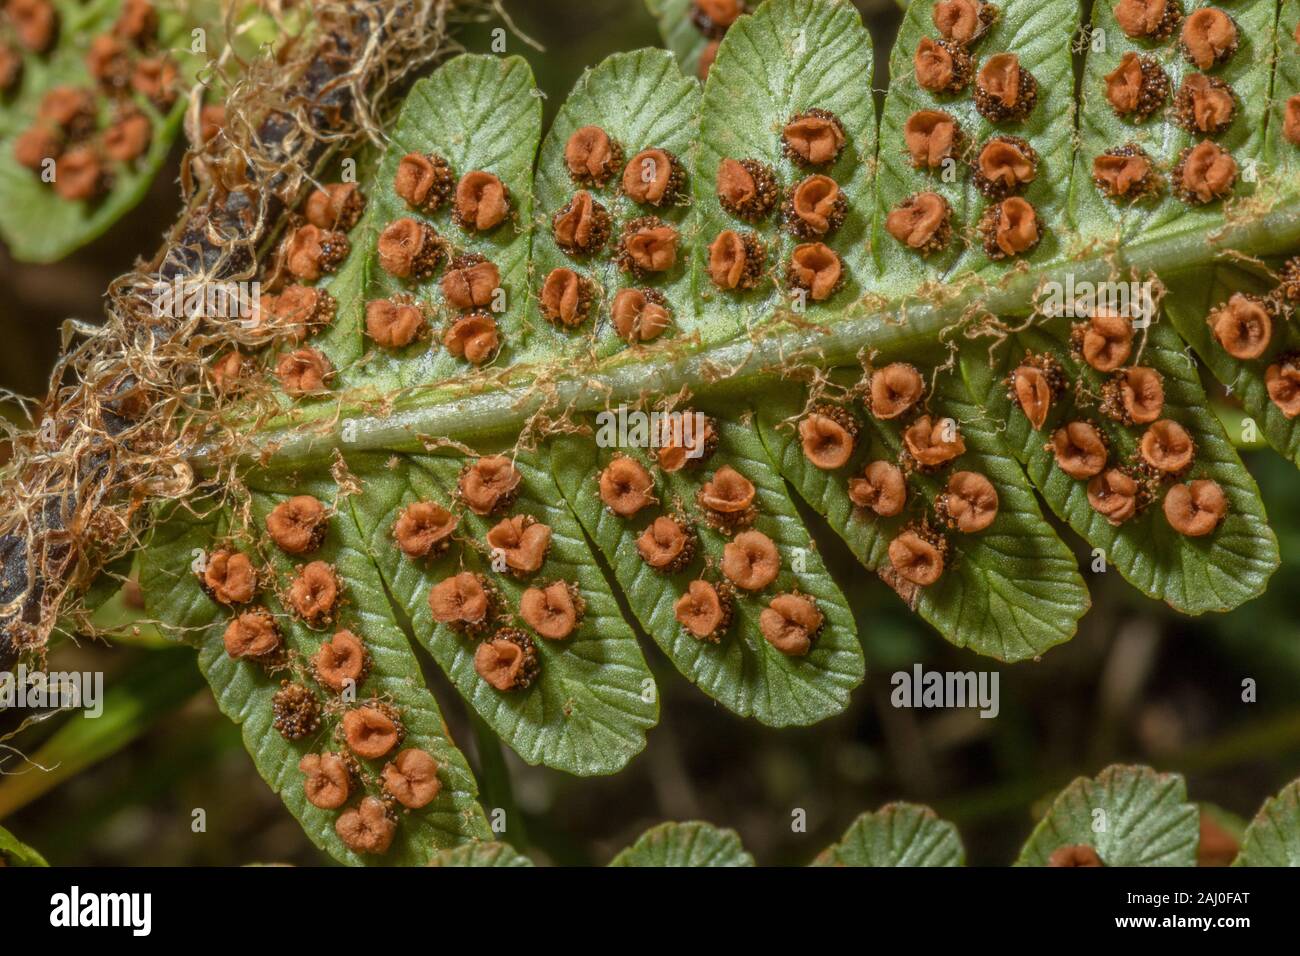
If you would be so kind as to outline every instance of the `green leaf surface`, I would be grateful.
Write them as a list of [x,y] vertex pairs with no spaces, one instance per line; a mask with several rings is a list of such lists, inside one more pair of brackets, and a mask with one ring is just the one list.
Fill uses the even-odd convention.
[[1165,402],[1162,415],[1185,427],[1196,443],[1196,458],[1185,477],[1214,479],[1229,499],[1229,514],[1213,533],[1196,539],[1174,532],[1162,510],[1163,493],[1144,512],[1115,528],[1088,504],[1085,481],[1072,479],[1058,467],[1048,445],[1053,431],[1067,422],[1083,418],[1100,424],[1110,443],[1112,463],[1129,461],[1135,455],[1142,428],[1125,428],[1098,414],[1095,407],[1078,408],[1070,390],[1052,409],[1042,430],[1035,430],[1007,394],[1006,377],[1027,352],[1052,354],[1063,364],[1069,382],[1085,381],[1089,394],[1100,394],[1103,377],[1071,356],[1068,346],[1069,320],[1060,317],[1033,325],[992,346],[981,340],[964,348],[961,366],[971,393],[984,398],[989,422],[1005,423],[1004,438],[1052,509],[1137,588],[1187,614],[1228,610],[1261,593],[1279,562],[1276,538],[1268,525],[1257,487],[1210,408],[1193,360],[1169,322],[1153,321],[1146,336],[1135,336],[1132,362],[1157,369],[1163,376]]
[[931,808],[905,803],[890,803],[873,813],[863,813],[853,822],[840,839],[817,856],[814,866],[877,867],[951,867],[964,865],[964,851],[955,827],[949,822],[939,819]]
[[[614,450],[600,447],[589,437],[570,436],[554,441],[551,462],[558,484],[587,533],[604,554],[641,625],[685,677],[733,712],[773,726],[808,725],[844,710],[851,690],[862,681],[866,669],[852,616],[839,589],[823,565],[779,475],[772,466],[752,424],[719,422],[719,449],[701,467],[667,474],[648,458],[661,508],[645,508],[630,520],[617,517],[606,510],[599,497],[598,477]],[[721,580],[716,569],[728,538],[707,525],[694,498],[699,487],[724,465],[730,465],[755,484],[758,515],[753,526],[775,542],[783,565],[774,583],[757,594],[737,593],[733,623],[718,644],[697,640],[677,623],[673,606],[693,579]],[[789,657],[767,642],[759,628],[760,613],[774,594],[795,589],[814,598],[826,622],[807,657]],[[666,575],[651,569],[638,554],[635,540],[650,522],[670,509],[680,509],[700,537],[696,556],[682,572]],[[803,561],[803,571],[795,571],[795,561]]]
[[41,854],[31,847],[23,843],[4,827],[0,827],[0,864],[13,867],[45,867],[49,865]]
[[1241,842],[1241,849],[1233,865],[1248,866],[1300,867],[1300,781],[1293,781],[1265,802],[1246,830]]
[[1187,801],[1184,780],[1179,774],[1159,773],[1149,768],[1117,765],[1106,768],[1095,778],[1077,778],[1059,794],[1027,841],[1015,865],[1046,867],[1053,852],[1062,847],[1080,845],[1091,846],[1106,866],[1195,866],[1199,834],[1197,806]]
[[430,862],[430,866],[445,867],[529,868],[535,866],[530,859],[514,850],[509,844],[498,842],[474,842],[457,847],[438,851]]
[[616,867],[742,867],[754,865],[753,857],[743,848],[739,835],[731,829],[720,829],[708,823],[707,822],[664,823],[650,829],[629,847],[620,852],[608,865]]

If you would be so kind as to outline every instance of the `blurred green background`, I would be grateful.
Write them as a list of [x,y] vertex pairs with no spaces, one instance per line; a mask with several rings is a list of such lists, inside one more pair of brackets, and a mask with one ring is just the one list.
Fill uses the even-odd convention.
[[[582,780],[508,760],[516,799],[524,817],[529,850],[540,863],[603,863],[648,826],[665,819],[699,818],[736,828],[761,864],[806,863],[858,814],[895,798],[928,803],[959,826],[971,863],[1002,864],[1013,859],[1044,801],[1070,779],[1122,760],[1185,773],[1192,796],[1244,818],[1300,771],[1300,488],[1295,468],[1270,452],[1246,452],[1281,543],[1283,562],[1266,596],[1229,615],[1185,619],[1144,598],[1113,573],[1087,576],[1094,604],[1075,639],[1039,661],[1004,667],[950,646],[904,609],[892,592],[858,565],[828,529],[818,537],[857,614],[870,672],[847,714],[805,730],[773,730],[731,716],[678,676],[649,639],[642,644],[662,690],[662,719],[643,754],[617,777]],[[191,651],[85,642],[64,645],[52,656],[51,669],[103,670],[115,701],[101,721],[60,718],[30,729],[15,742],[47,771],[0,747],[0,822],[57,864],[239,864],[251,862],[325,863],[275,796],[257,776],[233,725],[221,717],[198,676]],[[17,266],[0,252],[0,387],[40,395],[56,352],[63,318],[97,316],[103,289],[140,252],[151,253],[179,209],[176,160],[143,204],[100,241],[55,266]],[[511,50],[530,59],[552,116],[583,68],[613,51],[660,43],[655,25],[639,0],[527,0],[504,4],[519,28],[553,52],[537,53],[511,37]],[[1001,714],[983,721],[972,711],[906,711],[889,706],[890,675],[917,662],[931,669],[1000,671]],[[432,672],[431,681],[455,738],[478,766],[472,731],[457,693]],[[900,15],[891,0],[860,4],[880,51],[888,49]],[[461,34],[468,50],[488,50],[488,24]],[[1258,702],[1240,700],[1245,677],[1258,682]],[[195,808],[206,810],[206,833],[190,829]],[[49,753],[39,748],[55,734],[74,738]],[[791,829],[794,810],[806,810],[807,833]],[[877,91],[885,86],[884,56],[878,55]],[[86,756],[105,758],[78,773]]]

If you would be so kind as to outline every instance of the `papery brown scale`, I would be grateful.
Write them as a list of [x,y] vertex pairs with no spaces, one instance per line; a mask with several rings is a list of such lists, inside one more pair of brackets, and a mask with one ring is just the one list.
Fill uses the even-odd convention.
[[312,626],[319,626],[332,619],[339,600],[340,583],[333,567],[324,561],[313,561],[299,569],[291,581],[287,595],[287,603],[299,617]]
[[377,759],[385,755],[398,745],[403,735],[402,728],[394,716],[377,707],[366,705],[348,710],[343,716],[342,725],[343,734],[349,748],[360,757],[367,759]]
[[933,421],[930,415],[923,415],[904,430],[903,437],[904,446],[913,459],[923,467],[936,467],[954,459],[964,453],[966,449],[963,436],[952,419],[943,418]]
[[317,349],[309,348],[302,348],[281,355],[277,361],[276,374],[285,392],[294,397],[309,397],[324,392],[333,374],[333,368],[327,357]]
[[338,809],[345,804],[351,791],[351,776],[346,760],[337,753],[326,752],[319,754],[314,753],[304,754],[297,767],[304,775],[304,794],[309,803],[318,808],[328,810]]
[[625,288],[616,293],[611,306],[611,317],[616,330],[621,338],[628,342],[644,342],[654,340],[667,329],[671,321],[671,314],[666,304],[655,290]]
[[460,497],[475,514],[485,516],[512,503],[522,481],[522,476],[508,457],[498,455],[483,457],[467,468],[460,478],[458,488]]
[[726,597],[722,595],[716,587],[707,581],[695,580],[688,585],[687,591],[674,604],[674,615],[679,624],[695,638],[701,640],[716,641],[729,620],[729,610]]
[[214,600],[227,605],[250,603],[256,595],[258,582],[256,570],[246,554],[236,551],[218,550],[210,555],[203,572],[202,579],[205,589]]
[[803,454],[815,466],[824,470],[833,470],[847,465],[855,446],[854,432],[842,421],[830,414],[814,411],[800,421],[799,432]]
[[999,499],[996,489],[986,476],[972,471],[957,471],[950,476],[946,491],[942,496],[943,508],[949,520],[962,532],[973,533],[987,529],[995,520],[999,507]]
[[914,530],[905,530],[892,540],[888,547],[888,556],[892,567],[899,576],[913,584],[923,587],[933,584],[942,576],[945,560],[942,548]]
[[322,544],[328,527],[328,512],[319,500],[309,495],[298,495],[281,502],[268,515],[266,521],[267,530],[273,542],[284,552],[291,555],[300,555],[316,549]]
[[838,254],[825,243],[801,243],[792,251],[788,274],[788,279],[791,285],[806,292],[814,302],[826,301],[840,286],[843,275],[843,265]]
[[367,302],[365,310],[365,325],[368,336],[378,345],[388,348],[399,348],[407,346],[418,338],[425,325],[424,312],[413,303],[383,299]]
[[1148,424],[1158,419],[1163,409],[1164,401],[1163,379],[1160,373],[1154,369],[1140,366],[1124,370],[1119,381],[1120,396],[1128,419],[1137,424]]
[[442,624],[453,625],[463,624],[480,625],[487,621],[491,607],[489,595],[480,577],[466,570],[446,578],[434,585],[428,596],[428,603],[434,620]]

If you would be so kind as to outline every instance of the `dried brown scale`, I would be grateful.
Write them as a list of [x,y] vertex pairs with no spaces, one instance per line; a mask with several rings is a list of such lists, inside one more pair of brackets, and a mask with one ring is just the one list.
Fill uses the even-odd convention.
[[1018,56],[1013,53],[1001,53],[988,58],[977,73],[974,94],[974,99],[977,111],[988,120],[995,123],[1022,120],[1032,112],[1038,100],[1038,84],[1032,74],[1020,64]]
[[902,512],[907,500],[907,488],[905,476],[899,466],[892,462],[877,459],[866,466],[861,476],[850,479],[847,486],[847,494],[857,508],[868,509],[881,517],[892,517]]
[[814,174],[803,179],[788,191],[781,209],[782,221],[787,231],[797,238],[808,240],[817,240],[834,232],[843,224],[848,208],[847,199],[835,181],[826,175]]
[[944,572],[950,545],[945,537],[923,520],[918,523],[909,524],[888,546],[888,557],[892,568],[901,578],[918,587],[924,587],[936,583]]
[[381,771],[384,792],[407,809],[419,809],[431,803],[441,791],[441,783],[438,777],[438,765],[435,759],[425,751],[415,748],[409,748],[398,753],[394,760],[386,764]]
[[1115,17],[1124,33],[1131,38],[1162,41],[1170,37],[1180,25],[1183,18],[1182,6],[1179,0],[1119,0],[1114,9]]
[[546,277],[539,292],[539,305],[544,318],[562,328],[574,328],[583,323],[589,318],[596,295],[595,283],[586,276],[571,269],[561,267],[552,270]]
[[1171,175],[1174,193],[1180,200],[1191,205],[1203,205],[1224,198],[1231,192],[1237,177],[1237,165],[1232,156],[1215,144],[1207,140],[1197,145],[1185,148],[1180,154]]
[[811,108],[791,116],[786,122],[782,131],[782,148],[784,156],[797,165],[808,167],[824,166],[837,160],[848,142],[842,122],[832,111],[819,108]]
[[271,664],[278,658],[283,647],[283,639],[274,617],[265,608],[256,608],[237,615],[228,624],[223,635],[223,642],[227,655],[233,659],[248,659],[261,663]]
[[694,417],[697,413],[690,409],[683,409],[680,416],[669,420],[665,433],[659,436],[660,446],[656,454],[656,462],[663,471],[672,473],[687,469],[699,468],[709,460],[717,450],[720,441],[715,419],[704,415],[702,433],[696,429],[688,438],[683,423],[688,415]]
[[1137,202],[1156,195],[1161,191],[1162,180],[1149,155],[1136,144],[1129,143],[1122,146],[1109,149],[1093,160],[1092,173],[1093,182],[1102,193],[1112,200],[1124,199],[1131,202]]
[[456,185],[452,210],[453,221],[461,228],[470,232],[487,232],[496,228],[511,214],[511,200],[508,187],[494,174],[479,169],[464,174]]
[[389,224],[380,234],[377,244],[377,253],[380,266],[392,276],[422,283],[433,275],[445,255],[444,244],[432,226],[404,216]]
[[847,464],[854,452],[861,425],[855,416],[843,406],[820,402],[799,423],[799,435],[804,456],[816,467],[823,470],[835,470]]
[[1170,95],[1171,81],[1157,59],[1130,51],[1124,54],[1115,69],[1104,77],[1106,97],[1116,115],[1141,123],[1161,108]]
[[612,220],[607,209],[593,198],[589,192],[580,190],[552,216],[552,231],[557,244],[566,254],[573,256],[591,255],[601,250],[609,240],[612,230]]
[[806,656],[824,627],[826,619],[817,607],[815,598],[796,592],[777,594],[759,615],[759,628],[765,639],[776,649],[787,656],[798,657]]
[[657,339],[672,323],[672,312],[663,293],[655,288],[622,288],[614,297],[611,307],[611,318],[616,331],[623,340],[630,343],[639,343]]
[[949,112],[938,110],[920,110],[911,114],[904,125],[904,141],[912,166],[917,169],[941,169],[948,160],[956,160],[961,153],[965,140],[964,134],[957,120]]
[[980,220],[979,230],[983,239],[983,248],[989,258],[996,261],[1030,252],[1035,248],[1041,239],[1042,231],[1041,221],[1032,205],[1020,197],[1012,196],[988,207]]
[[757,160],[724,158],[720,161],[716,176],[716,191],[721,207],[732,215],[750,222],[757,222],[767,217],[775,207],[781,192],[774,171],[770,166]]
[[1000,16],[998,7],[982,0],[941,0],[933,6],[931,17],[934,25],[944,39],[967,46],[974,44],[983,37]]
[[1058,360],[1049,353],[1033,353],[1027,350],[1024,359],[1008,378],[1008,397],[1015,401],[1035,429],[1041,429],[1053,404],[1064,395],[1068,384],[1064,370]]
[[619,517],[628,518],[657,501],[654,495],[654,481],[648,470],[633,458],[617,454],[601,472],[598,481],[600,498],[608,512]]
[[564,580],[525,589],[520,599],[520,616],[526,624],[544,638],[550,640],[563,640],[569,638],[580,625],[586,610],[586,604],[576,583]]
[[527,689],[537,678],[541,665],[531,635],[519,628],[508,627],[500,629],[490,638],[479,645],[475,652],[474,665],[479,676],[496,690],[504,692]]
[[916,81],[922,88],[938,96],[959,93],[969,83],[974,69],[973,59],[961,45],[946,40],[924,37],[919,42],[913,56],[913,68]]
[[276,365],[276,375],[284,391],[292,397],[310,397],[323,395],[334,375],[334,369],[326,356],[315,348],[302,348],[280,355]]
[[992,200],[999,200],[1018,192],[1035,179],[1038,171],[1039,157],[1037,151],[1023,138],[1006,135],[999,135],[989,139],[981,148],[974,166],[973,183],[984,196]]
[[1109,445],[1105,434],[1093,423],[1082,421],[1072,421],[1056,429],[1046,448],[1054,454],[1058,467],[1069,476],[1076,479],[1090,478],[1098,474],[1105,468],[1109,454]]
[[447,551],[459,520],[453,513],[436,502],[426,501],[416,501],[405,507],[394,524],[393,535],[396,543],[405,556],[413,560],[439,556]]
[[30,52],[40,54],[48,52],[54,43],[59,31],[60,19],[58,12],[50,0],[6,0],[5,13],[12,28],[22,46]]
[[1237,112],[1237,100],[1232,87],[1221,79],[1200,74],[1191,74],[1185,77],[1173,100],[1173,116],[1176,122],[1190,133],[1211,136],[1218,136],[1229,128]]
[[621,145],[612,139],[603,128],[592,124],[578,128],[567,140],[565,148],[565,160],[571,179],[578,185],[603,188],[623,164],[623,151]]
[[1221,487],[1214,480],[1200,479],[1187,484],[1178,483],[1169,488],[1162,506],[1166,518],[1175,531],[1190,537],[1202,537],[1216,530],[1227,514],[1229,503]]
[[1272,338],[1274,314],[1271,301],[1261,296],[1237,292],[1210,312],[1207,322],[1218,344],[1233,358],[1243,361],[1258,359],[1268,350]]
[[314,676],[321,685],[337,693],[341,693],[349,687],[358,688],[364,683],[371,669],[371,657],[361,639],[350,630],[341,630],[334,634],[330,640],[321,644],[312,660]]
[[727,582],[713,583],[700,579],[689,583],[686,592],[674,603],[674,616],[686,633],[695,639],[715,644],[719,643],[729,628],[734,618],[735,608],[734,591]]
[[105,156],[115,162],[128,163],[138,158],[148,150],[152,139],[153,131],[152,121],[139,110],[130,109],[119,112],[114,121],[103,133],[101,144]]
[[435,153],[422,154],[413,152],[407,154],[400,160],[394,175],[393,191],[412,209],[430,215],[435,213],[451,199],[455,189],[455,178],[453,170],[445,158]]
[[496,265],[479,253],[462,253],[451,260],[440,282],[444,298],[449,307],[456,310],[469,311],[488,307],[493,301],[501,284],[500,272]]
[[915,406],[924,395],[925,385],[923,377],[913,365],[903,362],[895,362],[874,371],[871,375],[868,387],[868,408],[876,418],[884,420],[896,419]]
[[950,528],[966,533],[975,533],[987,529],[996,518],[999,507],[999,499],[996,489],[986,476],[970,471],[957,471],[950,476],[946,489],[935,498],[935,513],[939,522]]
[[213,601],[227,605],[248,604],[256,597],[258,589],[258,576],[256,570],[248,556],[241,552],[222,549],[209,555],[203,570],[199,576],[200,586]]
[[684,197],[685,171],[683,165],[673,153],[661,148],[647,148],[630,158],[625,166],[621,181],[623,193],[632,201],[657,207],[675,204]]
[[1109,468],[1089,480],[1087,487],[1087,498],[1089,505],[1111,525],[1117,527],[1136,516],[1142,508],[1143,483],[1140,477],[1118,468]]
[[421,338],[427,327],[423,309],[408,296],[399,295],[388,298],[368,301],[365,308],[365,328],[367,336],[378,346],[386,348],[403,348]]
[[1232,17],[1222,10],[1214,7],[1203,7],[1185,17],[1180,33],[1179,48],[1186,60],[1200,70],[1207,70],[1227,62],[1237,51],[1239,44],[1238,28]]
[[314,561],[299,568],[291,581],[287,595],[287,602],[291,610],[310,626],[319,627],[329,623],[334,617],[340,597],[341,585],[333,566],[323,561]]
[[949,245],[953,231],[951,206],[946,198],[936,192],[924,191],[912,195],[899,202],[886,217],[886,229],[895,239],[924,256],[943,250]]
[[387,852],[395,835],[397,825],[382,800],[372,796],[365,796],[358,806],[344,811],[335,822],[335,831],[341,841],[351,850],[358,853],[380,855]]
[[1104,373],[1113,372],[1127,362],[1132,352],[1134,333],[1133,324],[1130,318],[1105,310],[1098,310],[1093,316],[1072,326],[1070,340],[1072,354],[1097,371]]
[[1093,847],[1085,844],[1079,844],[1059,847],[1049,855],[1048,867],[1104,867],[1105,865]]
[[786,283],[789,288],[800,291],[814,302],[822,302],[831,298],[845,285],[846,277],[842,261],[837,253],[823,242],[799,244],[792,252],[786,271]]
[[758,514],[754,502],[756,492],[754,484],[729,465],[724,465],[706,482],[698,490],[696,496],[697,503],[703,510],[706,523],[723,534],[729,535],[752,524]]
[[486,631],[494,622],[501,604],[501,597],[497,590],[483,575],[463,571],[443,579],[431,588],[428,598],[428,603],[434,620],[460,633],[475,635]]
[[518,497],[522,483],[522,476],[509,458],[501,455],[483,456],[465,466],[459,477],[457,496],[475,514],[486,516],[509,508]]
[[708,275],[716,287],[728,291],[743,291],[754,288],[762,278],[765,269],[766,251],[763,243],[756,233],[725,230],[718,234],[708,247]]
[[747,12],[747,4],[742,0],[691,0],[690,19],[695,28],[705,36],[714,39],[720,39],[731,25],[742,15]]
[[308,222],[322,229],[348,232],[355,227],[365,209],[367,199],[356,183],[333,183],[314,191],[308,198],[304,206],[304,214]]
[[351,761],[339,753],[325,752],[320,754],[311,753],[303,755],[297,767],[305,776],[303,786],[304,794],[309,803],[321,809],[331,810],[340,808],[345,804],[356,783]]
[[399,710],[386,702],[372,699],[346,711],[335,734],[340,734],[352,752],[363,759],[372,760],[381,758],[400,745],[405,736],[405,729],[400,719]]
[[302,555],[318,549],[323,543],[328,531],[329,515],[323,504],[312,495],[298,495],[278,504],[266,517],[266,528],[272,540],[279,549],[290,555]]
[[636,546],[639,554],[648,566],[666,575],[676,574],[689,566],[696,553],[698,541],[694,528],[680,515],[656,517],[637,538]]
[[112,178],[96,148],[91,145],[78,145],[69,149],[59,158],[56,178],[53,184],[54,191],[65,201],[92,201],[104,195],[111,186]]
[[501,343],[496,320],[490,313],[480,311],[467,313],[456,318],[443,332],[443,344],[450,354],[457,358],[462,358],[476,366],[483,365],[495,356]]
[[629,219],[623,226],[615,259],[620,269],[638,278],[668,271],[676,264],[679,236],[677,229],[656,216],[651,215]]
[[320,725],[320,704],[310,690],[304,686],[286,680],[281,682],[280,688],[274,695],[272,701],[273,726],[278,733],[287,740],[300,740],[314,733]]
[[1282,356],[1268,367],[1265,374],[1266,389],[1270,399],[1288,420],[1300,416],[1300,352],[1293,351]]
[[290,341],[299,343],[309,336],[317,334],[333,322],[337,312],[337,301],[327,290],[296,284],[288,285],[279,295],[262,296],[261,309],[272,321],[276,329],[284,329]]

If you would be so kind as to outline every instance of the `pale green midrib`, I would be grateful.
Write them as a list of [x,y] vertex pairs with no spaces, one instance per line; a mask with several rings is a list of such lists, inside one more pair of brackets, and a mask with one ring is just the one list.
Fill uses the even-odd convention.
[[[685,354],[660,355],[635,364],[620,354],[586,369],[550,375],[568,362],[513,370],[522,382],[490,391],[468,384],[435,399],[426,396],[419,407],[398,408],[386,416],[348,413],[348,397],[319,409],[317,431],[306,420],[288,427],[263,429],[255,439],[255,450],[272,449],[259,463],[269,468],[290,468],[327,457],[333,449],[411,451],[422,449],[420,436],[436,436],[465,441],[514,431],[539,410],[588,412],[655,394],[671,394],[686,386],[695,397],[712,397],[750,390],[760,382],[785,376],[794,364],[853,364],[867,350],[880,361],[933,348],[941,334],[968,316],[1027,314],[1036,290],[1049,282],[1063,282],[1069,272],[1077,282],[1111,279],[1122,274],[1166,273],[1210,264],[1225,248],[1249,257],[1283,253],[1300,244],[1300,196],[1290,196],[1266,210],[1244,215],[1211,235],[1200,228],[1176,230],[1087,257],[1065,258],[1009,277],[992,289],[972,289],[941,304],[899,298],[884,308],[847,312],[844,318],[825,330],[792,325],[776,315],[763,329]],[[209,468],[211,449],[200,449],[191,461],[201,470]],[[355,440],[344,443],[340,436],[345,422],[351,422]],[[549,381],[546,388],[533,387],[535,378]]]

